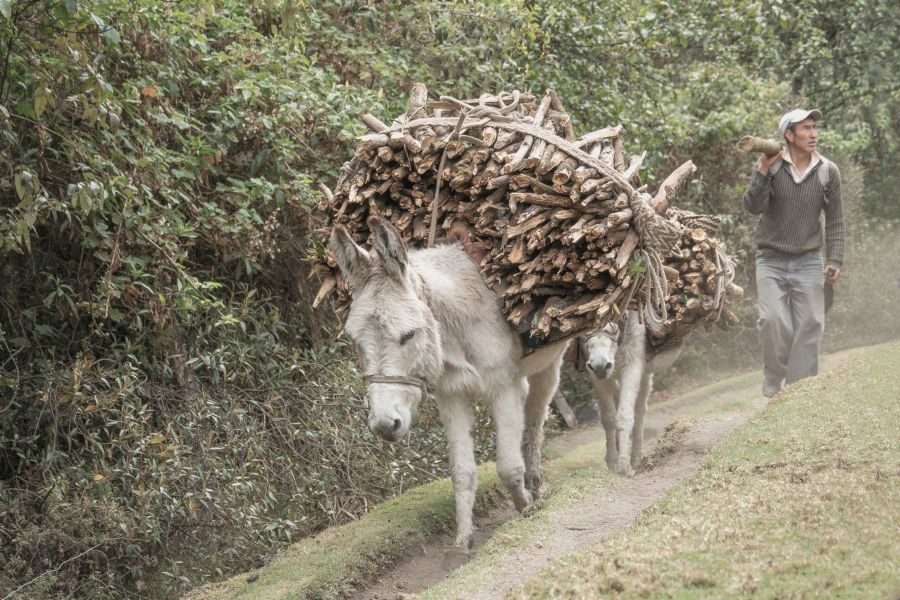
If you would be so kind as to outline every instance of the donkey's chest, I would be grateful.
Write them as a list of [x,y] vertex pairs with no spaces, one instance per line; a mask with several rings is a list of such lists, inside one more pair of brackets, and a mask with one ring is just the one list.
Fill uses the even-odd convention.
[[483,374],[473,365],[465,359],[450,359],[445,361],[442,375],[439,384],[439,390],[443,395],[479,397],[485,394],[485,379]]

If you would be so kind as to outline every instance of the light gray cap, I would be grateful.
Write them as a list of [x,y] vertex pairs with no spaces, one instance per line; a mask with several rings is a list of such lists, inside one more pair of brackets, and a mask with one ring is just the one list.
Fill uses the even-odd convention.
[[816,121],[821,120],[823,115],[821,111],[817,109],[808,110],[804,109],[794,109],[782,116],[779,122],[779,133],[783,136],[788,128],[793,124],[804,120],[808,118],[812,118]]

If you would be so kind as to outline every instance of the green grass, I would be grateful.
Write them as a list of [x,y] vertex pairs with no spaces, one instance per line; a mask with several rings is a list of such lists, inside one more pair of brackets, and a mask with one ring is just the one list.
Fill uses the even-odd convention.
[[628,528],[594,548],[546,567],[512,596],[538,598],[648,597],[685,598],[759,597],[764,598],[896,598],[900,590],[900,481],[900,343],[871,349],[859,361],[840,366],[822,376],[796,384],[774,399],[764,412],[712,450],[695,477],[679,485]]

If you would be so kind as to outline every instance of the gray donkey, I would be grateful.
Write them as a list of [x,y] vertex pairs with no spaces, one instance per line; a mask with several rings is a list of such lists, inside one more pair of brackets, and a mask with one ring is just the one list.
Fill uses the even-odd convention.
[[368,222],[374,244],[370,252],[355,243],[345,228],[337,224],[328,243],[351,290],[352,301],[343,330],[356,347],[368,387],[369,429],[387,441],[396,442],[407,434],[420,402],[433,390],[449,446],[450,471],[455,496],[457,533],[453,548],[467,553],[473,538],[472,512],[477,482],[472,431],[474,423],[474,401],[487,402],[496,426],[496,469],[520,512],[541,492],[540,450],[547,407],[559,381],[559,369],[566,342],[549,346],[524,358],[520,340],[499,310],[497,297],[484,283],[479,268],[458,243],[408,251],[392,224],[373,216]]
[[680,354],[682,347],[681,341],[651,352],[647,328],[636,311],[627,309],[622,328],[615,324],[609,324],[597,331],[581,338],[580,342],[587,358],[586,365],[599,407],[606,436],[606,462],[609,470],[631,477],[641,464],[645,417],[648,397],[652,391],[654,372],[671,367]]

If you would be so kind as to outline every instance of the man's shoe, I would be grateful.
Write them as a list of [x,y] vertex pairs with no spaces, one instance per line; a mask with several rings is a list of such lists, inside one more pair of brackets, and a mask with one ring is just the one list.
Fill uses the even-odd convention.
[[762,386],[762,393],[766,398],[771,398],[778,394],[781,388],[780,384],[776,384],[768,382],[764,382]]

